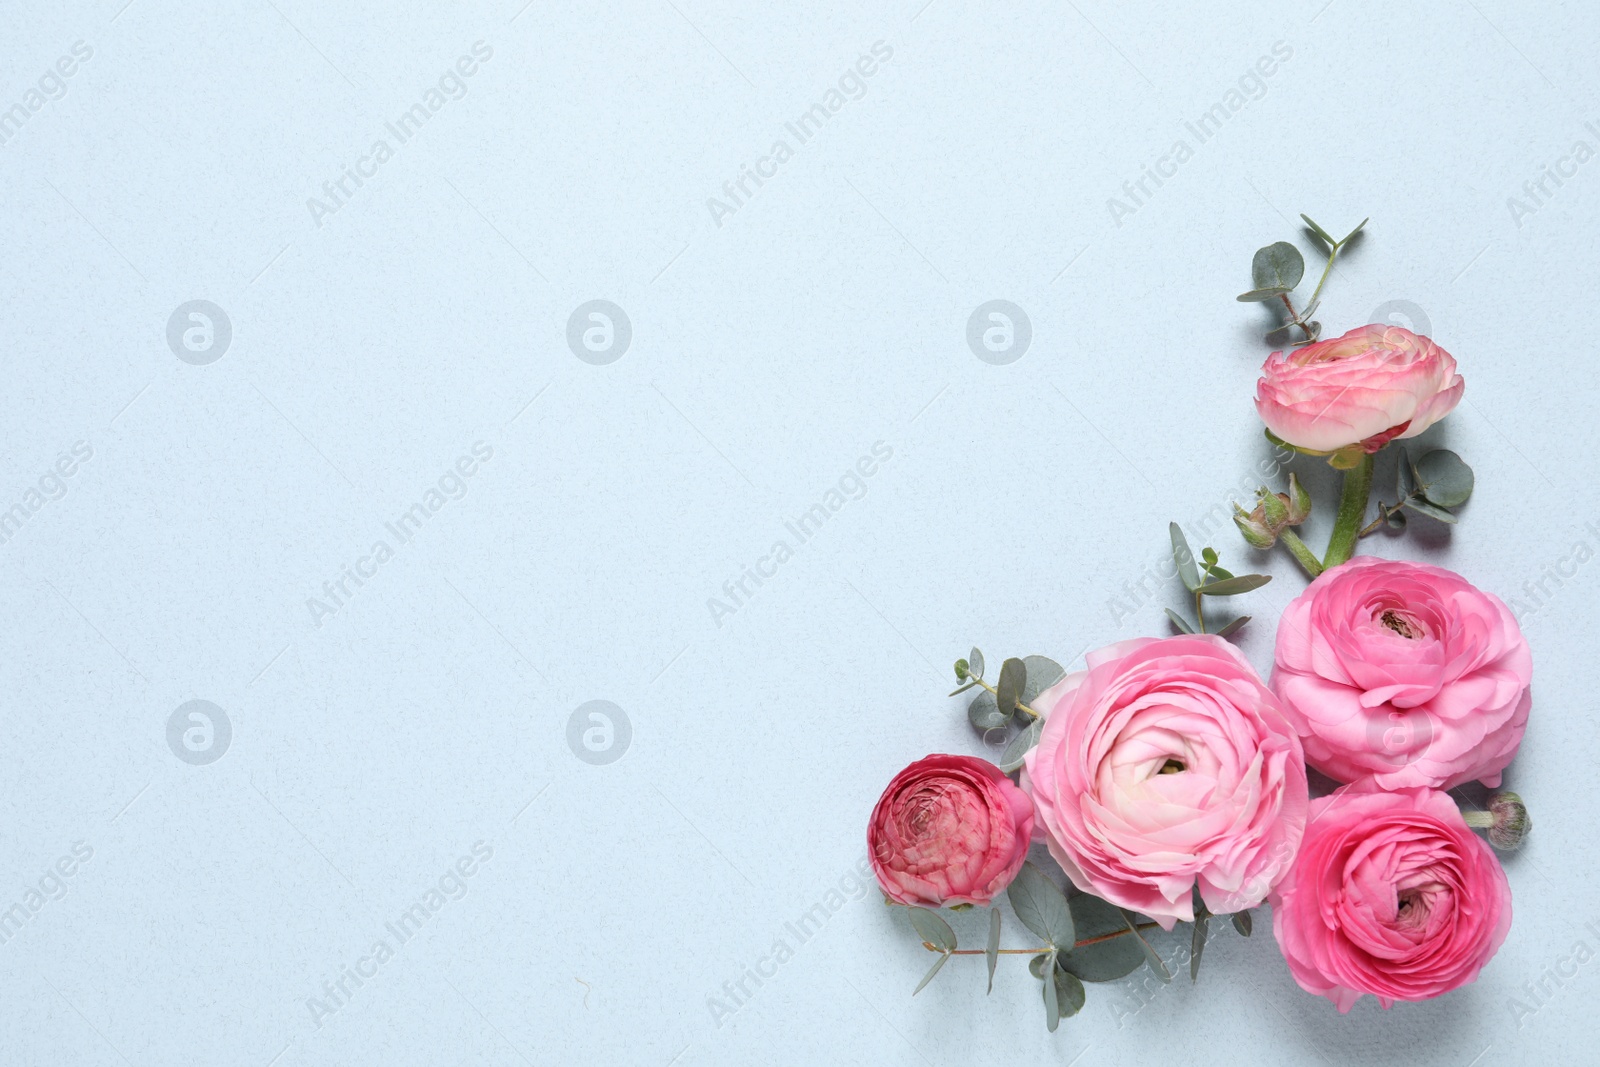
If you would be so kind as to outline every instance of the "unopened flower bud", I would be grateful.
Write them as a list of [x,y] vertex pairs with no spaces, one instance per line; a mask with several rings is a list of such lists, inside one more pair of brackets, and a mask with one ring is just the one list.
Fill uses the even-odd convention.
[[1269,549],[1276,543],[1276,533],[1267,523],[1259,506],[1253,513],[1247,513],[1235,503],[1233,518],[1243,537],[1253,547],[1259,549]]
[[1283,494],[1273,493],[1264,488],[1258,491],[1258,509],[1270,529],[1276,534],[1289,521],[1289,498]]
[[1518,849],[1531,828],[1531,819],[1525,806],[1518,794],[1508,791],[1493,793],[1488,799],[1488,809],[1494,821],[1487,831],[1488,840],[1497,849],[1508,851]]

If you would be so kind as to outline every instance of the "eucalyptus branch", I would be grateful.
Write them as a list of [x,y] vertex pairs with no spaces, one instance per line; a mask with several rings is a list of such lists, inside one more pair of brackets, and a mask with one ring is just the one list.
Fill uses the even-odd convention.
[[[1076,941],[1073,948],[1081,948],[1108,941],[1132,933],[1134,929],[1124,929],[1107,934]],[[947,951],[927,941],[922,941],[923,946],[926,950],[953,955],[987,955],[987,949],[970,949],[966,950],[956,949]],[[1020,949],[996,949],[997,954],[1018,954],[1034,956],[1052,951],[1049,946],[1036,948]],[[1149,922],[1136,925],[1139,932],[1159,927],[1159,923]]]
[[[986,690],[998,699],[998,692],[996,688],[990,685],[982,678],[974,674],[969,674],[966,680]],[[1025,713],[1035,719],[1042,718],[1042,715],[1019,700],[1016,704],[1016,709]]]

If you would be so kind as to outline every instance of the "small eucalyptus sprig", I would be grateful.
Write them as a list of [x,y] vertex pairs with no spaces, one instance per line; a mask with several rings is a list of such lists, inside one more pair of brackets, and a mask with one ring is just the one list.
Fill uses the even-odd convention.
[[[955,931],[936,910],[907,906],[908,917],[924,948],[940,955],[912,992],[919,993],[954,956],[985,956],[987,964],[988,989],[991,993],[1000,955],[1028,955],[1030,974],[1040,980],[1048,1030],[1055,1033],[1061,1019],[1078,1013],[1087,1001],[1084,983],[1115,982],[1147,964],[1162,982],[1172,981],[1172,972],[1143,934],[1160,926],[1099,897],[1071,888],[1065,894],[1041,869],[1025,862],[1006,892],[1016,918],[1043,944],[1025,948],[1000,948],[1001,914],[997,902],[991,905],[985,949],[960,949]],[[1196,890],[1189,968],[1192,981],[1197,980],[1201,955],[1208,940],[1209,913]],[[1229,916],[1237,933],[1249,938],[1253,925],[1248,910]]]
[[[1204,597],[1232,596],[1255,590],[1271,581],[1270,575],[1246,574],[1236,576],[1219,566],[1219,557],[1214,548],[1203,547],[1198,565],[1179,524],[1169,523],[1169,532],[1178,575],[1195,600],[1197,625],[1192,625],[1183,617],[1169,608],[1165,613],[1182,634],[1207,633],[1204,615]],[[1251,616],[1239,616],[1214,632],[1217,636],[1228,638],[1248,621]]]
[[1455,452],[1443,449],[1429,451],[1414,463],[1406,450],[1402,449],[1396,467],[1396,504],[1378,503],[1379,517],[1359,531],[1358,536],[1365,537],[1383,527],[1397,532],[1406,528],[1405,508],[1448,524],[1457,524],[1458,518],[1450,509],[1464,504],[1471,496],[1475,483],[1473,471]]
[[974,646],[967,659],[958,659],[953,667],[960,686],[949,695],[955,696],[975,688],[984,690],[969,703],[968,718],[974,728],[984,734],[997,729],[1004,729],[1015,719],[1025,728],[1010,739],[997,762],[1003,772],[1012,773],[1022,766],[1023,756],[1037,743],[1043,724],[1043,716],[1029,705],[1041,692],[1060,681],[1067,674],[1061,665],[1048,657],[1036,655],[1008,659],[1003,662],[997,684],[991,686],[983,677],[985,664],[982,652]]
[[1297,346],[1316,341],[1320,337],[1321,323],[1310,319],[1319,305],[1320,295],[1338,255],[1361,231],[1369,219],[1364,219],[1346,236],[1337,240],[1307,215],[1301,214],[1310,232],[1327,247],[1327,260],[1321,275],[1303,311],[1296,311],[1290,296],[1302,280],[1305,270],[1304,257],[1292,243],[1281,241],[1257,250],[1252,261],[1253,288],[1235,298],[1241,302],[1259,302],[1282,301],[1290,320],[1268,332],[1265,338],[1270,345],[1287,343],[1296,327],[1304,336],[1293,344]]

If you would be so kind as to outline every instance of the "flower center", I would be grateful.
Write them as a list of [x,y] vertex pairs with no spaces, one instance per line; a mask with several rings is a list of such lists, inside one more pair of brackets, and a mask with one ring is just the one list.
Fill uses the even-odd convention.
[[1395,633],[1407,639],[1415,640],[1424,636],[1424,630],[1415,620],[1406,614],[1392,609],[1387,609],[1380,614],[1380,623]]
[[1174,758],[1168,758],[1159,770],[1158,774],[1174,774],[1183,773],[1187,769],[1184,763],[1178,759]]

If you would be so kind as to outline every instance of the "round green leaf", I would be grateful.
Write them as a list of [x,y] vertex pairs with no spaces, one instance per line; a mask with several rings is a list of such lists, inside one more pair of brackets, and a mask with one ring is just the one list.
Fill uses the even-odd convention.
[[1033,933],[1058,949],[1070,948],[1075,942],[1075,924],[1066,899],[1057,886],[1037,867],[1030,863],[1025,863],[1008,889],[1007,896],[1019,920]]
[[984,660],[983,655],[977,647],[973,647],[970,652],[968,659],[970,672],[975,676],[982,677],[984,670]]
[[1052,958],[1052,953],[1046,952],[1033,957],[1029,962],[1029,970],[1035,979],[1042,979],[1046,973],[1045,969],[1049,964]]
[[1077,976],[1062,970],[1058,966],[1053,975],[1059,1017],[1069,1017],[1075,1015],[1086,1003],[1086,992],[1082,983]]
[[1055,661],[1046,657],[1037,655],[1030,655],[1022,658],[1026,671],[1026,682],[1022,691],[1021,703],[1030,704],[1043,691],[1061,680],[1066,673],[1063,667]]
[[969,705],[968,713],[969,721],[976,730],[985,731],[1004,726],[1010,717],[1001,713],[993,694],[985,690],[978,694]]
[[1288,242],[1277,242],[1256,251],[1252,263],[1252,278],[1255,289],[1281,288],[1285,290],[1293,290],[1300,282],[1304,273],[1304,259],[1298,249]]
[[1475,481],[1471,468],[1453,451],[1441,449],[1428,452],[1417,461],[1416,469],[1423,493],[1429,502],[1441,507],[1449,508],[1456,507],[1466,502],[1473,490]]

